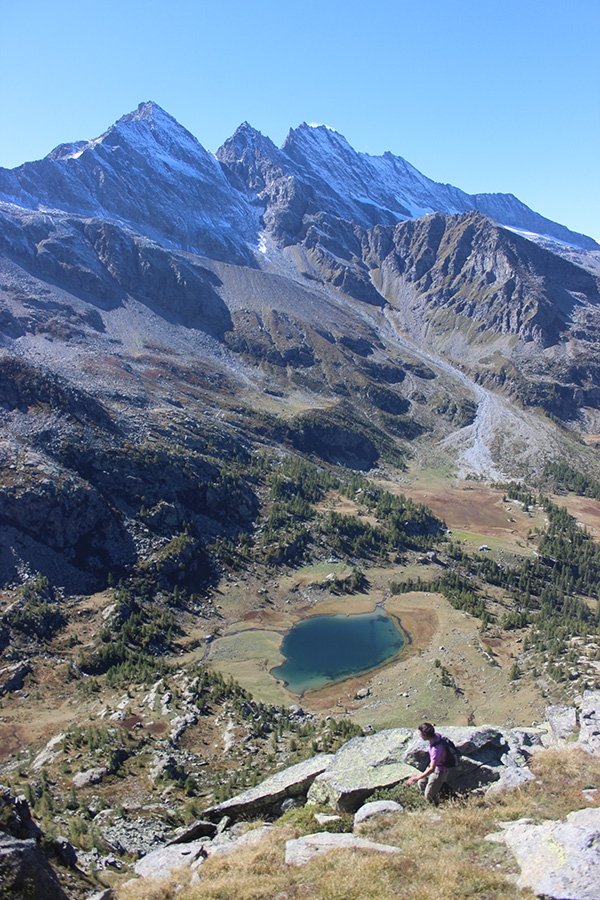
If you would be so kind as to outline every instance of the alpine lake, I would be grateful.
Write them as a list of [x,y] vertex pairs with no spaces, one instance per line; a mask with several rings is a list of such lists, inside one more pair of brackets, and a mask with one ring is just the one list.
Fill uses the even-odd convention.
[[280,653],[285,657],[285,662],[271,670],[271,675],[285,684],[287,689],[293,693],[302,694],[306,691],[318,689],[329,682],[337,681],[369,671],[394,658],[404,646],[404,636],[393,618],[377,609],[371,613],[356,615],[318,615],[304,619],[292,627],[283,640]]

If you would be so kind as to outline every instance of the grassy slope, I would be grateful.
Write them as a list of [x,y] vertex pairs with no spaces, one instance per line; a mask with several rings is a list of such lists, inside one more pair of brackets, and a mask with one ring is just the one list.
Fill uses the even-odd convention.
[[231,857],[212,857],[198,869],[199,880],[191,884],[188,870],[159,883],[132,882],[117,891],[118,900],[169,900],[176,896],[182,900],[220,900],[226,896],[242,900],[277,897],[298,900],[308,895],[318,900],[392,900],[399,897],[414,900],[451,900],[458,898],[484,900],[531,900],[534,895],[529,889],[519,890],[514,882],[517,871],[513,857],[505,847],[485,840],[487,834],[497,831],[500,822],[530,817],[535,821],[562,818],[570,811],[588,805],[581,790],[600,782],[600,761],[580,751],[555,750],[538,753],[532,765],[538,779],[526,787],[490,800],[478,797],[444,803],[435,814],[425,808],[409,809],[399,816],[381,816],[360,827],[361,837],[400,847],[398,856],[340,851],[320,857],[299,868],[284,865],[285,841],[317,828],[313,821],[312,828],[304,809],[286,816],[287,824],[275,825],[270,835],[256,847],[234,853]]

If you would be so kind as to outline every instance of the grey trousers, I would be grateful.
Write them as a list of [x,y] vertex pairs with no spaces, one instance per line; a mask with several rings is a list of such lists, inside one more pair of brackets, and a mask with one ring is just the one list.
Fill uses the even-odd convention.
[[422,779],[418,782],[419,788],[424,794],[427,801],[437,806],[439,802],[438,796],[442,786],[446,783],[448,775],[448,771],[440,771],[434,770],[426,780]]

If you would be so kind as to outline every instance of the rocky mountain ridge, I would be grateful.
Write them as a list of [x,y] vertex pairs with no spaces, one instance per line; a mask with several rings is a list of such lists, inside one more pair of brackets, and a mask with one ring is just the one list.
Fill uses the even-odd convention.
[[437,212],[450,215],[476,210],[502,225],[568,243],[590,251],[599,247],[593,239],[572,232],[532,211],[512,195],[496,194],[469,195],[450,185],[437,183],[426,177],[405,160],[388,152],[378,157],[355,151],[342,135],[324,125],[310,126],[305,123],[291,130],[280,149],[245,122],[217,152],[217,160],[266,205],[264,218],[267,229],[280,239],[293,243],[307,218],[325,210],[335,217],[353,222],[364,228],[387,225]]

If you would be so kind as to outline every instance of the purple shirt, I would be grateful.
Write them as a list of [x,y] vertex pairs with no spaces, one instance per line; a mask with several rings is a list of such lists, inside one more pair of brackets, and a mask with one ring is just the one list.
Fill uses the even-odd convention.
[[434,743],[429,745],[429,750],[430,762],[434,764],[436,771],[447,772],[448,770],[445,765],[446,759],[446,751],[440,735],[436,731]]

